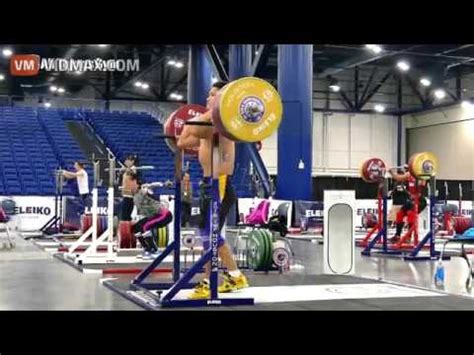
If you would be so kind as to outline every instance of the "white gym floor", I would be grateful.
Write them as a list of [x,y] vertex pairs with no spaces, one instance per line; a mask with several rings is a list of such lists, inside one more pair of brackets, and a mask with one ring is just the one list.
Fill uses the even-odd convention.
[[[106,277],[99,274],[83,274],[34,245],[32,241],[25,241],[20,237],[16,237],[17,247],[12,250],[0,250],[0,310],[139,310],[142,309],[100,283]],[[362,288],[358,285],[338,285],[337,290],[326,285],[304,285],[294,286],[276,285],[268,287],[251,287],[240,296],[255,296],[257,303],[265,303],[270,309],[273,303],[295,301],[302,297],[306,300],[332,300],[361,298],[365,299],[403,297],[410,298],[428,296],[434,296],[432,292],[405,287],[411,285],[436,290],[432,281],[436,262],[425,261],[407,262],[395,258],[379,257],[361,257],[359,247],[356,251],[356,276],[374,280],[381,279],[393,282],[397,285],[377,284]],[[295,253],[294,265],[288,275],[295,281],[310,275],[322,275],[322,246],[316,241],[298,240],[294,238],[291,243]],[[473,298],[472,309],[474,309],[474,297],[464,289],[464,282],[467,269],[465,261],[457,257],[446,262],[446,282],[445,291],[452,294],[468,296]],[[277,280],[279,275],[271,275],[271,279]],[[259,278],[269,277],[262,274]]]

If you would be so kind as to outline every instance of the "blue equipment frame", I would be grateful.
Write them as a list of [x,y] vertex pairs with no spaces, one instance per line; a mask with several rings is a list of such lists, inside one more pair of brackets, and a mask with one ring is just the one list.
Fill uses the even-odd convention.
[[[219,298],[218,293],[218,273],[219,269],[218,256],[218,218],[220,205],[219,184],[218,180],[213,178],[211,186],[212,192],[212,204],[209,213],[209,227],[206,232],[210,233],[210,242],[211,247],[191,268],[181,275],[180,265],[181,203],[181,187],[182,165],[183,153],[179,151],[175,153],[175,205],[174,228],[174,239],[160,255],[146,268],[132,280],[130,287],[133,290],[169,290],[162,298],[155,296],[162,307],[190,307],[221,306],[254,305],[254,298]],[[210,298],[197,300],[177,300],[173,299],[180,290],[192,288],[196,285],[190,282],[194,276],[202,271],[203,267],[209,262],[211,263],[210,284]],[[144,281],[163,261],[172,251],[174,256],[173,265],[173,283],[148,283]],[[211,161],[213,161],[213,152],[211,152]],[[212,170],[210,175],[214,176]]]

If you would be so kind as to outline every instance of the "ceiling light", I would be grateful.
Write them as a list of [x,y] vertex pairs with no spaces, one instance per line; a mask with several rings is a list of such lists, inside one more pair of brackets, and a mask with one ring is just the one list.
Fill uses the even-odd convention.
[[5,76],[2,74],[0,74],[0,81],[1,81],[5,80]]
[[180,68],[184,67],[184,64],[181,62],[176,62],[175,66],[176,68]]
[[365,47],[370,50],[376,54],[378,54],[383,50],[381,46],[372,44],[367,44]]
[[441,99],[445,98],[446,94],[445,90],[441,89],[438,89],[434,91],[434,95],[437,99]]
[[51,107],[51,103],[50,102],[46,102],[45,101],[44,106],[47,108]]
[[51,86],[50,89],[51,92],[55,92],[58,91],[58,88],[55,86]]
[[58,93],[65,93],[65,89],[63,88],[59,88],[57,89]]
[[138,81],[133,84],[137,87],[142,87],[143,83],[139,81]]
[[176,61],[172,60],[170,60],[166,63],[169,65],[175,66],[176,65]]
[[374,106],[374,110],[377,112],[381,113],[385,111],[385,106],[378,104]]
[[143,89],[148,89],[149,88],[149,84],[145,83],[143,83],[141,87]]
[[463,100],[461,104],[462,108],[468,109],[469,108],[474,108],[474,104],[471,102],[467,100]]
[[336,84],[333,84],[329,86],[330,90],[332,90],[334,92],[339,92],[340,90],[340,86]]
[[409,70],[410,69],[410,65],[405,61],[399,61],[397,64],[397,66],[400,70],[405,72]]
[[10,57],[13,53],[13,51],[9,48],[4,48],[2,52],[4,57]]
[[420,84],[426,87],[430,86],[431,85],[431,81],[427,78],[421,78],[420,80]]

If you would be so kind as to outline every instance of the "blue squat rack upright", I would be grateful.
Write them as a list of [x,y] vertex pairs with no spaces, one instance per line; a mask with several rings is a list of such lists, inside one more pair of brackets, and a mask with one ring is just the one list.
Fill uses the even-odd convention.
[[[181,275],[180,264],[181,204],[181,186],[182,166],[183,152],[178,150],[175,154],[175,205],[174,228],[174,239],[158,257],[146,268],[132,280],[130,287],[133,290],[142,290],[147,291],[156,290],[160,291],[169,290],[162,298],[160,295],[156,296],[148,293],[149,297],[156,298],[156,301],[160,303],[162,307],[190,307],[221,306],[254,305],[254,298],[219,298],[217,289],[218,285],[219,260],[218,255],[218,218],[220,205],[219,188],[219,184],[218,180],[213,178],[211,186],[212,198],[211,206],[208,217],[209,227],[206,232],[210,233],[210,247],[192,267]],[[200,272],[209,261],[211,263],[210,286],[210,299],[191,300],[173,299],[181,290],[193,288],[196,284],[191,282],[193,277]],[[173,252],[173,282],[163,283],[155,283],[145,282],[146,278],[164,261],[164,259]],[[211,126],[213,124],[204,124],[201,122],[194,122],[191,124],[207,125]],[[211,163],[213,160],[213,151],[211,151]],[[211,176],[213,176],[212,168],[211,170]],[[174,139],[174,137],[165,137],[170,138]]]
[[[377,254],[394,255],[400,255],[401,251],[393,249],[389,249],[388,244],[388,227],[387,223],[388,219],[387,215],[388,209],[387,204],[388,196],[388,180],[385,177],[379,186],[379,193],[382,197],[382,206],[378,206],[382,208],[382,226],[375,237],[371,240],[361,253],[361,255],[366,256],[371,256],[372,249],[376,249]],[[380,249],[375,247],[380,240],[382,240],[382,248]]]

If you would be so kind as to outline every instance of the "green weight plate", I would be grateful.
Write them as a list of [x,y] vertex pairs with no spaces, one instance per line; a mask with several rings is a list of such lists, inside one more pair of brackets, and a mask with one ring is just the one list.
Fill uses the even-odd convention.
[[256,229],[249,234],[248,245],[248,259],[249,267],[254,270],[260,270],[263,265],[265,259],[266,253],[266,248],[264,242],[259,233]]
[[273,239],[272,235],[269,230],[265,229],[263,229],[262,232],[267,241],[267,257],[264,267],[265,270],[269,270],[271,268],[272,264],[273,243]]
[[265,271],[269,269],[267,268],[268,264],[269,252],[271,248],[269,242],[269,241],[265,232],[263,229],[260,229],[256,230],[259,235],[259,237],[262,241],[264,246],[264,256],[260,267],[259,270]]

